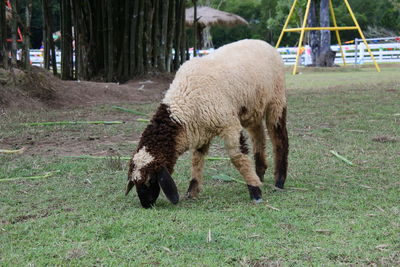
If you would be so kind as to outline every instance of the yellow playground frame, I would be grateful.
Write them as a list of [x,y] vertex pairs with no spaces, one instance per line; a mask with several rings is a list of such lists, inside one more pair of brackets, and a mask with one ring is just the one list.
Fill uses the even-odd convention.
[[301,52],[302,44],[304,37],[305,31],[318,30],[326,30],[335,31],[344,65],[346,65],[345,58],[340,38],[339,31],[344,30],[358,30],[359,34],[361,37],[369,53],[377,71],[380,72],[380,69],[373,55],[361,29],[349,4],[347,0],[343,0],[346,6],[355,25],[353,26],[337,27],[336,19],[332,3],[332,0],[329,0],[329,7],[334,27],[307,27],[307,20],[311,3],[312,0],[308,0],[305,13],[303,22],[301,28],[287,28],[288,24],[298,2],[298,0],[294,0],[294,1],[287,18],[276,45],[276,48],[278,48],[282,40],[283,36],[285,32],[300,32],[300,37],[297,52],[296,60],[293,71],[294,76],[297,72],[298,63]]

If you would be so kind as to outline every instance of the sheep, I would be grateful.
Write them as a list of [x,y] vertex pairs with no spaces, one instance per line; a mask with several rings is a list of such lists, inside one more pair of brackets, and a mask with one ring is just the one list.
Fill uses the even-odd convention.
[[[251,199],[256,203],[263,201],[261,187],[267,167],[265,152],[265,127],[267,128],[273,147],[275,167],[275,187],[283,188],[287,175],[288,139],[286,125],[287,106],[283,64],[279,53],[266,42],[259,40],[242,40],[223,46],[208,56],[192,59],[181,66],[151,121],[141,136],[137,149],[129,163],[128,180],[125,194],[127,195],[135,184],[141,204],[144,208],[151,208],[157,200],[161,188],[171,203],[178,204],[179,198],[176,186],[171,176],[178,157],[188,150],[192,150],[192,177],[186,194],[186,198],[197,198],[202,186],[204,162],[212,139],[217,136],[221,136],[231,161],[246,181]],[[248,154],[248,150],[243,132],[245,128],[251,138],[255,164],[255,168]]]

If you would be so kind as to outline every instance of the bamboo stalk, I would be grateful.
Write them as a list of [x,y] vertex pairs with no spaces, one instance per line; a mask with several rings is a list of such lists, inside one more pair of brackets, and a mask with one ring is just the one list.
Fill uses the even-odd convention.
[[146,123],[151,121],[148,119],[138,118],[137,121],[140,122],[145,122]]
[[145,116],[149,116],[147,114],[134,110],[121,107],[117,106],[112,106],[112,108],[122,111],[130,113],[137,115]]
[[278,211],[279,211],[281,210],[268,204],[265,204],[265,206],[271,209]]
[[55,174],[60,172],[60,170],[57,170],[57,171],[45,173],[44,175],[29,176],[25,177],[18,177],[10,178],[0,179],[0,182],[13,181],[27,179],[41,179],[50,177],[54,175]]
[[334,155],[335,156],[349,165],[353,166],[357,166],[356,165],[344,157],[338,154],[336,151],[330,150],[330,153]]
[[22,125],[27,126],[40,126],[59,125],[67,125],[86,124],[102,124],[106,125],[115,124],[122,124],[125,122],[121,121],[62,121],[58,122],[45,122],[27,123],[22,123]]
[[[111,156],[99,156],[83,155],[79,155],[77,156],[63,156],[66,158],[86,159],[106,159],[110,157]],[[229,160],[229,158],[211,157],[206,157],[205,160],[213,161],[222,160]],[[128,160],[132,158],[129,156],[120,156],[119,158],[124,160]]]
[[0,154],[19,154],[23,153],[26,149],[24,146],[23,148],[16,150],[12,150],[0,149]]
[[230,158],[222,157],[207,157],[204,159],[211,161],[226,160],[230,160]]
[[[112,157],[110,156],[97,156],[85,155],[81,155],[79,156],[63,156],[66,158],[83,159],[106,159]],[[131,157],[125,156],[120,156],[119,158],[124,160],[128,160],[132,158]]]

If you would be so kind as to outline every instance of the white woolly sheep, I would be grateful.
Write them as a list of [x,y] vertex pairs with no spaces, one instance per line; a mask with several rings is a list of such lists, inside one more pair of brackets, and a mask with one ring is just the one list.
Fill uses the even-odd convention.
[[[160,186],[168,199],[175,204],[180,200],[176,186],[170,175],[179,156],[187,150],[192,150],[192,178],[187,193],[187,197],[196,198],[200,191],[203,179],[202,174],[204,159],[208,151],[211,140],[216,136],[222,137],[231,161],[246,181],[251,199],[257,202],[262,201],[260,188],[267,165],[265,157],[265,126],[266,126],[273,145],[275,168],[275,187],[283,188],[287,173],[288,141],[286,126],[286,91],[284,83],[284,70],[282,60],[278,52],[266,42],[258,40],[243,40],[220,47],[214,53],[202,58],[195,58],[182,65],[152,120],[143,133],[136,152],[130,160],[126,195],[135,184],[142,207],[149,208],[154,204],[160,192]],[[247,130],[251,138],[255,163],[255,168],[248,155],[243,129]]]

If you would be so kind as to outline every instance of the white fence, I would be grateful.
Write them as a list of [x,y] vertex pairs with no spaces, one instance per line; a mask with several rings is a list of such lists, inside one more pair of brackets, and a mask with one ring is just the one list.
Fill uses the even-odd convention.
[[[400,62],[400,42],[392,42],[394,43],[368,44],[377,62]],[[372,60],[363,42],[357,45],[354,44],[350,45],[342,45],[346,63],[349,64],[362,64],[372,62]],[[294,65],[295,63],[297,52],[297,47],[283,47],[278,49],[284,61],[285,65]],[[43,67],[43,51],[39,50],[30,50],[30,59],[33,65]],[[311,51],[309,46],[307,46],[302,48],[302,53],[300,63],[302,65],[306,65],[311,64]],[[340,51],[339,45],[335,45],[330,48],[336,52],[335,64],[343,64],[343,62]],[[214,48],[209,50],[199,50],[198,54],[201,56],[214,52]],[[60,68],[61,58],[61,51],[56,51],[56,59],[58,67]]]
[[[394,42],[392,43],[372,44],[368,44],[374,57],[377,62],[400,62],[400,42]],[[349,64],[362,64],[372,62],[371,56],[363,42],[357,45],[351,44],[353,45],[342,45],[346,63]],[[278,48],[284,61],[285,65],[294,65],[295,63],[297,52],[297,47],[288,47],[284,48]],[[302,52],[300,64],[305,65],[311,64],[311,51],[309,46],[305,46],[301,52]],[[337,45],[335,45],[330,48],[336,52],[335,64],[343,64],[342,57],[340,51],[340,47]]]
[[[32,65],[36,66],[43,67],[43,51],[41,50],[35,50],[31,49],[30,52],[30,60]],[[61,51],[56,51],[56,61],[59,69],[61,66]]]

